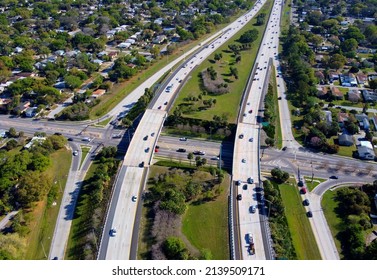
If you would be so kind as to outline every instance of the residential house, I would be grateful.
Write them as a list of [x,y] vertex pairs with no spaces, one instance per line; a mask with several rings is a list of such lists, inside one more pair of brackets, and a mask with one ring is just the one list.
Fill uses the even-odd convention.
[[12,102],[12,99],[8,98],[0,98],[0,110],[6,110],[8,104]]
[[117,59],[118,53],[119,52],[111,52],[107,55],[112,59],[110,60],[114,60],[116,57]]
[[17,109],[22,113],[26,111],[30,106],[30,101],[27,101],[20,103],[18,107],[17,106],[16,111]]
[[35,136],[23,147],[26,149],[30,149],[28,148],[32,147],[33,144],[37,142],[40,143],[44,142],[46,139],[46,137],[43,137]]
[[368,86],[368,79],[367,75],[363,74],[357,74],[356,77],[359,85],[363,87],[366,86]]
[[342,75],[339,76],[340,80],[342,86],[351,87],[357,87],[357,81],[354,75],[355,74],[349,73],[348,74]]
[[164,35],[160,35],[158,36],[151,41],[155,44],[160,44],[166,40],[168,38]]
[[377,92],[370,90],[361,90],[361,92],[363,96],[365,102],[376,102],[377,100]]
[[129,48],[131,45],[131,43],[123,42],[117,45],[118,48],[126,49],[124,48]]
[[25,112],[25,117],[30,118],[34,117],[36,115],[36,111],[37,107],[30,107],[26,109]]
[[338,122],[340,126],[340,127],[344,127],[344,122],[348,121],[349,117],[349,114],[348,113],[340,112],[338,114]]
[[370,160],[374,160],[375,157],[375,153],[373,148],[371,148],[364,146],[358,146],[357,148],[358,150],[358,154],[360,159]]
[[356,118],[359,124],[359,126],[360,128],[365,130],[369,130],[370,125],[369,122],[368,116],[364,113],[362,114],[355,114],[355,118]]
[[330,88],[331,92],[331,95],[336,99],[341,100],[343,99],[343,95],[344,95],[339,89],[338,87],[332,87]]
[[316,92],[317,97],[322,98],[326,98],[328,95],[328,88],[323,86],[319,86],[318,88],[317,86],[317,94]]
[[355,89],[351,89],[348,93],[348,100],[354,103],[359,103],[357,102],[361,101],[361,94],[359,90]]
[[318,79],[321,85],[322,84],[325,82],[325,77],[322,71],[316,71],[315,73],[315,77],[318,78]]
[[102,89],[98,89],[96,90],[92,93],[91,97],[96,98],[103,96],[106,92],[106,90]]
[[132,45],[136,43],[136,40],[134,39],[129,39],[131,38],[127,39],[126,39],[125,43],[130,43]]
[[351,135],[344,133],[340,135],[339,134],[338,141],[339,145],[342,146],[352,146],[354,143],[352,135]]
[[337,72],[330,72],[329,75],[329,79],[330,83],[334,82],[335,80],[339,80],[339,73]]

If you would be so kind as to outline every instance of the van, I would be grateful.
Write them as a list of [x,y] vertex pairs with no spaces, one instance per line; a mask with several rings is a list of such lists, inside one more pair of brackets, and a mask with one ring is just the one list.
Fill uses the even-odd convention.
[[84,137],[82,140],[82,141],[89,142],[92,140],[88,137]]

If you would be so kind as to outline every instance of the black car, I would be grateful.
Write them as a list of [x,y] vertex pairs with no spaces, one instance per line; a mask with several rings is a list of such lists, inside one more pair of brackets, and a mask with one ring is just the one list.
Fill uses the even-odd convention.
[[54,133],[54,135],[61,136],[63,134],[61,133],[58,132]]
[[308,199],[305,199],[303,202],[304,207],[305,206],[309,206],[309,204],[310,204]]
[[139,165],[139,167],[144,167],[144,161],[142,161]]
[[337,176],[334,175],[330,176],[330,179],[339,179],[339,177]]
[[311,218],[312,217],[313,217],[312,211],[308,211],[307,213],[307,217]]
[[242,200],[242,194],[238,194],[237,196],[237,200]]
[[288,148],[286,146],[281,149],[284,151]]
[[66,139],[69,141],[73,141],[75,139],[71,138]]
[[186,149],[180,148],[176,150],[178,151],[176,152],[182,152],[182,153],[186,152]]

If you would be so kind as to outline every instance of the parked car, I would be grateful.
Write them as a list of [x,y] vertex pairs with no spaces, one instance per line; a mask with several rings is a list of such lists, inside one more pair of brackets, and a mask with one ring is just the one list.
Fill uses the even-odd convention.
[[307,217],[311,218],[312,217],[313,217],[312,211],[308,211],[307,213]]
[[307,192],[307,190],[304,186],[302,189],[301,187],[301,192],[302,194],[306,194]]
[[177,149],[177,152],[182,152],[182,153],[186,152],[186,149],[182,148]]
[[251,205],[250,207],[250,211],[251,213],[255,213],[256,211],[256,206],[255,205]]
[[244,137],[244,134],[240,134],[239,137],[241,139],[245,138]]
[[305,206],[309,206],[309,204],[310,204],[308,199],[305,199],[303,202],[304,207]]
[[247,180],[249,184],[253,184],[254,182],[253,178],[251,177],[250,176]]
[[237,196],[237,200],[240,200],[238,201],[242,200],[242,194],[238,194]]

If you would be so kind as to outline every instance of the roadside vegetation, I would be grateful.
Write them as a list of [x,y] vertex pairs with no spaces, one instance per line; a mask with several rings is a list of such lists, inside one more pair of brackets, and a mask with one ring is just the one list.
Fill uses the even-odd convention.
[[333,191],[328,191],[325,195],[322,204],[326,218],[330,227],[332,234],[336,239],[336,243],[339,251],[343,259],[352,260],[377,260],[377,241],[375,233],[376,226],[371,222],[370,213],[377,213],[374,199],[377,192],[377,181],[374,181],[373,184],[366,184],[359,188],[353,187],[343,187]]
[[0,184],[0,212],[4,214],[13,210],[19,211],[0,236],[0,259],[46,259],[49,248],[62,193],[65,185],[71,159],[71,153],[65,149],[66,138],[56,135],[46,137],[45,141],[35,142],[29,149],[21,148],[30,140],[21,133],[12,128],[8,132],[8,137],[12,138],[0,152],[1,159],[0,168],[1,179]]
[[86,176],[80,191],[76,206],[69,239],[67,247],[66,258],[73,260],[92,260],[96,258],[98,250],[98,243],[101,238],[103,225],[107,208],[111,194],[114,179],[118,169],[119,161],[114,158],[116,155],[116,147],[105,147],[97,155]]
[[[224,174],[214,167],[211,173],[204,171],[199,167],[192,166],[185,169],[152,166],[148,182],[148,188],[144,195],[144,204],[142,224],[139,241],[139,255],[141,259],[228,259],[227,249],[218,249],[219,244],[227,248],[223,243],[227,244],[227,211],[225,206],[227,202],[225,189],[227,184],[224,180]],[[198,229],[198,215],[209,222],[199,225],[203,228]],[[213,232],[213,242],[208,242],[208,232]],[[173,248],[172,243],[179,247],[179,252],[172,252]],[[203,213],[204,209],[208,213]]]

